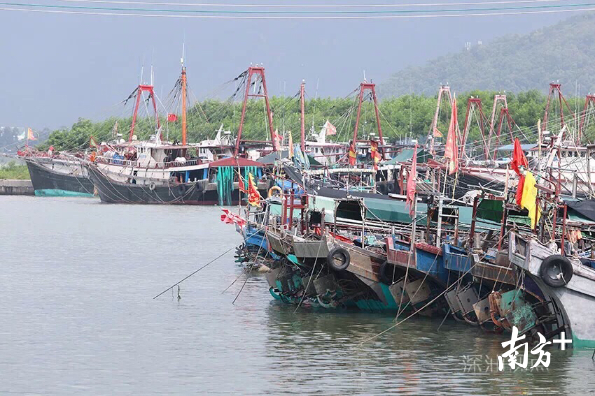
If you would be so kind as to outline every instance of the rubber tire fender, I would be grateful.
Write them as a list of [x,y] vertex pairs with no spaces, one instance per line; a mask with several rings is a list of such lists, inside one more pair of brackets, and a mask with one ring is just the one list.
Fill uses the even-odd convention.
[[393,281],[391,279],[386,273],[386,272],[390,265],[386,259],[380,266],[378,271],[379,273],[378,277],[380,282],[381,282],[389,286],[392,285]]
[[[346,270],[350,264],[350,256],[349,252],[345,249],[341,247],[335,247],[328,253],[327,258],[327,263],[330,268],[335,271],[340,272]],[[341,258],[341,263],[336,263],[336,258]]]
[[394,182],[391,182],[387,184],[387,187],[388,193],[395,193],[396,191],[396,187]]
[[[561,255],[552,255],[542,261],[539,273],[544,283],[553,288],[561,287],[567,284],[573,276],[573,268],[569,259]],[[562,274],[562,277],[558,278],[552,276],[555,270]]]

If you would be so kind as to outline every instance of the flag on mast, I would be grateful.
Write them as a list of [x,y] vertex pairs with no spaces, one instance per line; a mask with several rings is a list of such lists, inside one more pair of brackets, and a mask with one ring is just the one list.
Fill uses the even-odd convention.
[[374,170],[378,171],[378,165],[382,158],[382,156],[380,153],[378,149],[378,142],[374,140],[370,140],[371,151],[371,155],[373,162]]
[[444,158],[448,160],[448,170],[449,174],[455,173],[458,169],[458,158],[457,135],[457,128],[458,124],[457,117],[457,112],[456,97],[454,97],[452,104],[452,110],[448,133],[445,148]]
[[356,162],[357,156],[355,149],[355,143],[353,140],[350,145],[348,156],[349,156],[349,165],[351,166],[355,166]]
[[332,125],[328,119],[324,125],[326,136],[329,136],[336,135],[336,128],[333,124]]
[[417,174],[416,176],[417,158],[417,144],[415,145],[414,154],[412,160],[412,164],[408,175],[407,182],[407,186],[406,205],[409,209],[410,218],[414,218],[415,214],[415,204],[416,184]]
[[249,173],[248,182],[249,182],[248,191],[248,201],[250,205],[255,206],[259,206],[260,204],[260,194],[255,184],[254,179],[252,173]]
[[522,149],[521,143],[518,138],[515,138],[513,150],[513,157],[510,163],[512,169],[520,176],[521,174],[519,166],[523,166],[526,169],[528,166],[528,161]]
[[37,139],[34,134],[33,130],[30,128],[28,128],[27,133],[27,140],[33,140],[33,141],[37,140]]

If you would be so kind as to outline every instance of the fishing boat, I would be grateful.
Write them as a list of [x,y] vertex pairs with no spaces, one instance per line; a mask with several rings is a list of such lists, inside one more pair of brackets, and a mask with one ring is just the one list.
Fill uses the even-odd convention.
[[263,164],[248,158],[256,158],[268,151],[277,151],[278,143],[272,128],[272,121],[264,77],[264,67],[251,67],[246,71],[244,83],[249,87],[252,76],[258,76],[265,89],[265,98],[272,141],[242,141],[242,132],[248,97],[261,95],[250,95],[248,88],[244,100],[241,120],[235,144],[231,145],[231,136],[220,128],[215,139],[197,144],[187,144],[186,99],[186,69],[183,65],[181,75],[176,85],[181,90],[182,118],[182,139],[180,144],[163,142],[159,117],[155,114],[155,134],[150,141],[138,142],[134,140],[135,123],[141,92],[148,91],[155,110],[157,107],[152,86],[138,86],[136,93],[136,105],[133,116],[125,157],[108,152],[96,158],[94,162],[88,164],[89,174],[103,202],[112,203],[166,204],[193,205],[234,205],[241,201],[241,190],[246,187],[246,181],[253,178],[255,185],[264,196],[272,185],[265,177]]
[[88,176],[87,170],[83,164],[83,159],[68,153],[58,153],[54,154],[52,149],[48,153],[31,150],[25,150],[19,151],[19,157],[23,159],[26,163],[28,168],[31,180],[36,196],[63,196],[94,197],[94,187]]
[[574,348],[589,347],[595,347],[595,269],[590,265],[585,265],[576,257],[568,257],[554,245],[546,245],[540,242],[534,237],[524,237],[511,231],[509,253],[510,261],[524,273],[531,277],[539,287],[548,303],[548,310],[556,327],[547,335],[549,339],[564,330],[572,339]]

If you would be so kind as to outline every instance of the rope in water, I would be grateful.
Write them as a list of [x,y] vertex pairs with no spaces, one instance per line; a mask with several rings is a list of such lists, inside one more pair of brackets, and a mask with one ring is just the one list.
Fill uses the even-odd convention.
[[203,269],[217,260],[222,257],[234,248],[235,247],[232,247],[217,257],[201,267],[178,282],[171,286],[166,289],[154,297],[152,298],[154,299],[158,298],[160,296],[173,288],[189,278]]

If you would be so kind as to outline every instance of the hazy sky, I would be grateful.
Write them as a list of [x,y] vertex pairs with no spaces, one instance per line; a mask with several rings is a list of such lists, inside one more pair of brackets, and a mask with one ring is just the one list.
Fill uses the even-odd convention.
[[464,18],[378,20],[217,20],[153,18],[29,13],[13,11],[0,11],[0,52],[2,56],[2,69],[0,91],[0,125],[29,126],[35,128],[69,126],[79,117],[98,119],[122,113],[119,104],[139,82],[141,66],[144,62],[146,81],[152,59],[154,66],[156,92],[168,94],[179,74],[182,43],[185,37],[189,84],[196,95],[202,98],[226,81],[235,77],[251,63],[263,63],[267,72],[267,81],[271,94],[282,94],[284,83],[288,96],[297,92],[301,80],[305,78],[309,95],[314,96],[317,79],[321,96],[344,96],[358,86],[365,70],[367,78],[380,82],[396,71],[408,65],[419,64],[445,53],[461,50],[466,42],[488,41],[504,34],[528,32],[572,15],[568,14],[553,14]]

